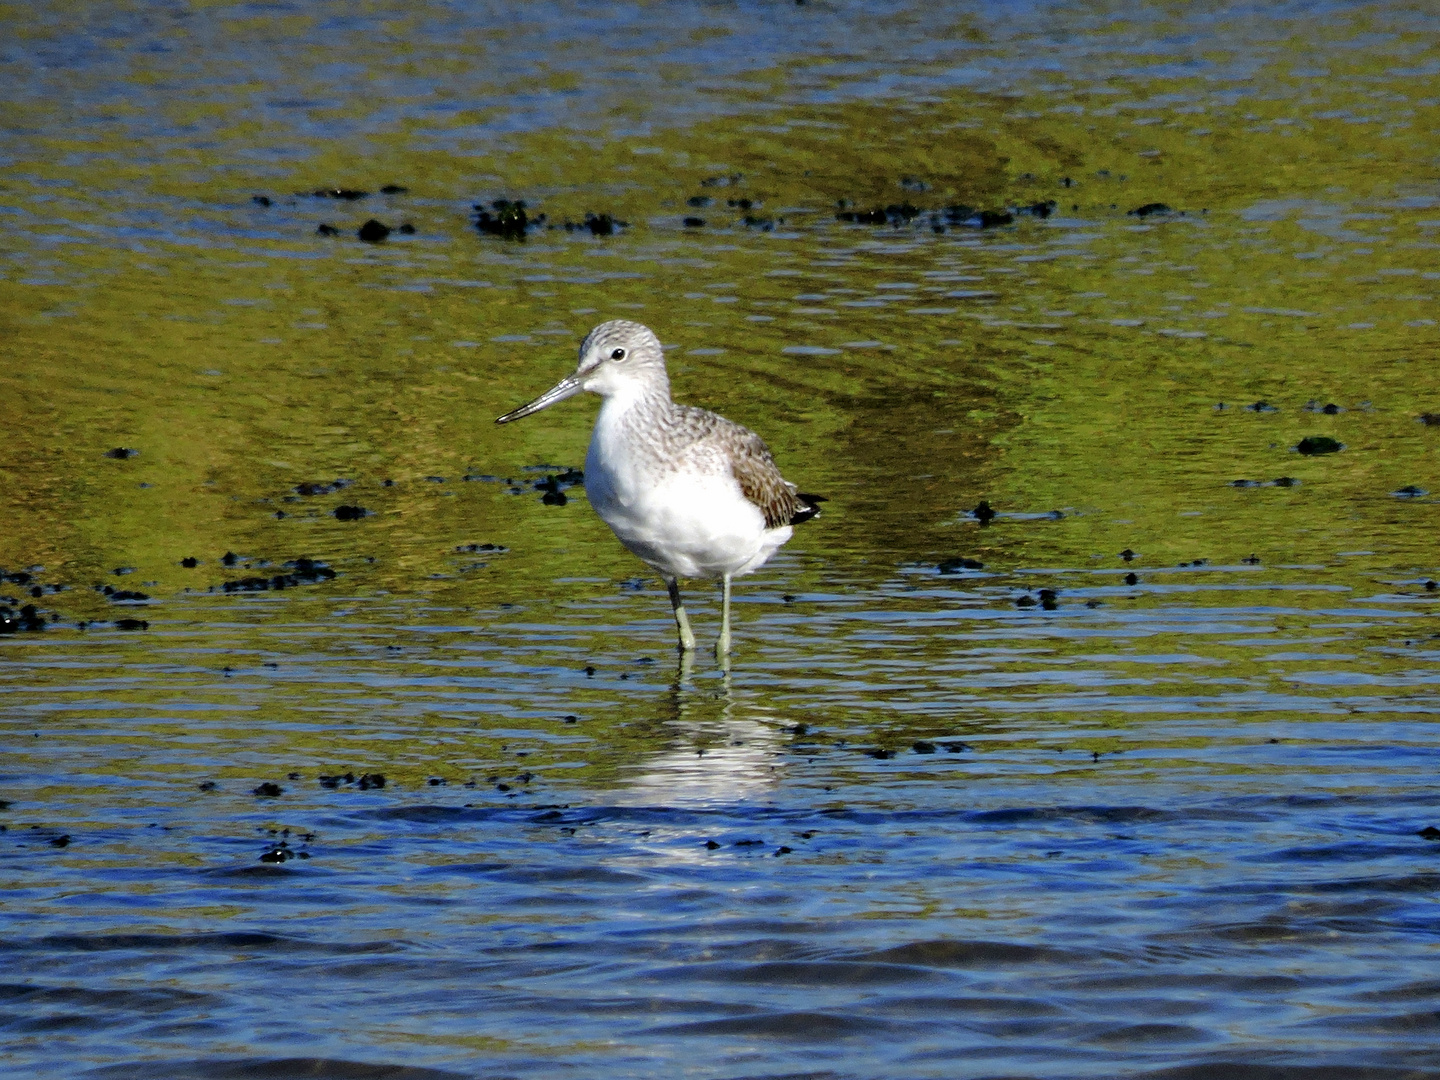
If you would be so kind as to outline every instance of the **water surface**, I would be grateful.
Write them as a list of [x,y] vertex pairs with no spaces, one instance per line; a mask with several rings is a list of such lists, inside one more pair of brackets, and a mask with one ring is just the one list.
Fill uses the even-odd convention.
[[[0,595],[21,628],[0,638],[0,1028],[16,1075],[616,1077],[1385,1077],[1440,1075],[1437,1024],[1437,785],[1437,336],[1436,17],[1406,4],[976,6],[806,5],[309,5],[9,7],[1,155]],[[832,500],[767,567],[738,586],[734,670],[677,664],[665,591],[589,511],[577,476],[596,405],[578,400],[504,429],[491,421],[567,373],[588,327],[611,316],[644,320],[664,341],[677,395],[760,430],[789,477]],[[472,210],[504,198],[547,220],[519,242],[475,230]],[[692,582],[688,605],[707,648],[719,615],[711,587]],[[358,240],[367,219],[415,231]],[[958,207],[1012,216],[983,228]]]

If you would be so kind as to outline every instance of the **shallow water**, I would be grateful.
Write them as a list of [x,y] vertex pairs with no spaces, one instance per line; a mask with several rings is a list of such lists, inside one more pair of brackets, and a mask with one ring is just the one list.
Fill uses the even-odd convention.
[[[1385,1077],[1440,1075],[1436,840],[1440,635],[1436,559],[1440,205],[1433,167],[1440,89],[1435,15],[1403,4],[930,7],[806,5],[245,6],[6,8],[6,124],[1,132],[0,602],[45,621],[0,637],[0,1030],[16,1076]],[[576,400],[504,429],[491,420],[567,373],[585,330],[609,316],[645,320],[664,340],[678,397],[717,409],[763,433],[788,476],[832,500],[765,569],[737,585],[734,670],[677,665],[665,591],[589,511],[576,478],[595,404]],[[610,235],[542,226],[517,243],[472,228],[471,208],[506,197],[557,225],[604,213],[628,224]],[[1054,211],[980,229],[943,209],[1018,210],[1054,199]],[[707,648],[719,613],[711,588],[692,582],[688,605]],[[355,232],[370,217],[416,230],[366,245]],[[911,204],[882,226],[835,215]]]

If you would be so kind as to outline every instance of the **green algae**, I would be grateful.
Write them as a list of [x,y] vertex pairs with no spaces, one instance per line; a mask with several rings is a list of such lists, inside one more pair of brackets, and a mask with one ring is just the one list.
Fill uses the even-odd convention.
[[[547,508],[464,474],[516,475],[529,464],[579,465],[590,411],[578,403],[516,430],[495,431],[489,420],[566,369],[582,333],[602,317],[641,317],[670,342],[677,394],[735,416],[768,437],[789,474],[831,495],[836,507],[795,543],[823,563],[928,561],[959,543],[991,564],[1073,563],[1130,545],[1164,557],[1321,559],[1377,533],[1398,557],[1418,560],[1431,505],[1397,506],[1387,492],[1433,479],[1433,438],[1413,417],[1440,401],[1433,377],[1433,235],[1424,202],[1438,109],[1434,74],[1394,74],[1399,53],[1420,72],[1427,43],[1403,32],[1356,47],[1356,22],[1273,42],[1239,86],[1199,75],[1115,75],[1044,87],[792,101],[804,64],[753,73],[726,91],[724,115],[640,134],[550,127],[458,153],[405,125],[315,146],[305,160],[238,180],[232,161],[267,137],[222,97],[161,102],[168,124],[219,123],[208,150],[160,142],[134,155],[104,133],[45,136],[45,108],[27,103],[41,138],[6,169],[9,197],[65,245],[12,235],[1,419],[7,436],[3,566],[45,563],[51,576],[81,584],[125,563],[170,590],[219,578],[176,571],[181,557],[377,557],[364,586],[428,592],[458,543],[488,541],[513,547],[504,573],[485,573],[484,598],[529,594],[584,549],[603,575],[636,570],[580,505]],[[992,230],[867,227],[834,221],[837,205],[1020,206],[1054,198],[1057,216]],[[614,237],[541,230],[522,249],[468,228],[468,203],[520,197],[555,223],[604,212],[635,224]],[[113,226],[113,198],[153,199],[167,223],[129,245],[84,240]],[[418,234],[373,248],[312,235],[319,219],[352,229],[374,213],[415,222]],[[338,475],[375,517],[341,526],[324,499],[289,501],[297,484]],[[1006,522],[957,542],[958,514],[984,497],[1003,511],[1064,512],[1052,525]],[[411,192],[348,203],[292,194],[339,182],[374,190],[397,180]],[[1345,442],[1346,454],[1298,461],[1287,449],[1312,433]],[[692,197],[710,198],[703,231],[679,226]],[[1298,488],[1234,489],[1230,480],[1296,477]],[[102,458],[114,444],[143,449],[131,462]],[[1334,417],[1302,411],[1310,400],[1342,403]],[[237,33],[290,34],[280,25],[236,24]],[[1242,409],[1261,398],[1283,403],[1273,416]],[[1177,210],[1138,218],[1126,212],[1156,202]],[[140,64],[130,77],[138,88],[161,78]],[[341,110],[362,117],[376,102],[360,97]]]

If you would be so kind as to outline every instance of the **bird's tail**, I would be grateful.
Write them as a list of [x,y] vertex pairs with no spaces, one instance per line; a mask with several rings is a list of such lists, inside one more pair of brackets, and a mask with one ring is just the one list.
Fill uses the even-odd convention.
[[820,515],[820,503],[829,501],[827,497],[819,495],[805,493],[796,491],[796,497],[799,505],[790,520],[789,524],[794,525],[807,521]]

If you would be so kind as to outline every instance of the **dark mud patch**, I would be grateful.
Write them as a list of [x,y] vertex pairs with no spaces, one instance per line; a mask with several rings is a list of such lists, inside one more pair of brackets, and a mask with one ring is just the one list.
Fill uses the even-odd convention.
[[383,789],[386,785],[386,778],[383,773],[363,773],[358,776],[352,772],[347,772],[343,774],[322,774],[317,776],[317,780],[324,788],[333,790],[354,785],[355,789],[362,790]]
[[278,590],[330,580],[337,576],[336,572],[324,563],[303,557],[284,563],[286,572],[269,576],[249,576],[224,582],[219,587],[224,593]]
[[[978,209],[961,203],[939,208],[920,208],[908,202],[858,209],[849,200],[840,200],[835,218],[848,223],[899,228],[912,225],[928,224],[933,231],[942,232],[955,227],[985,229],[1011,224],[1015,221],[1015,213],[1007,209],[996,210]],[[1025,208],[1025,212],[1037,216],[1047,217],[1054,203],[1040,203]]]
[[475,228],[483,235],[495,236],[507,240],[523,242],[531,230],[543,227],[547,216],[542,213],[533,218],[529,216],[526,201],[502,199],[493,200],[488,208],[480,203],[474,204],[472,222]]
[[307,860],[312,857],[309,852],[292,848],[287,840],[279,840],[265,848],[258,858],[259,862],[266,864],[282,864],[293,859]]
[[583,484],[585,474],[580,470],[571,468],[533,481],[533,489],[542,493],[541,501],[546,505],[564,506],[568,501],[565,491],[577,485]]
[[581,222],[564,221],[563,228],[568,232],[587,231],[592,235],[598,237],[615,235],[621,229],[629,228],[629,223],[618,219],[607,213],[596,214],[588,211]]
[[937,565],[938,572],[943,575],[959,574],[963,571],[978,571],[984,568],[983,562],[972,558],[962,557],[952,557],[940,561]]
[[151,595],[135,590],[116,589],[108,584],[103,586],[96,586],[96,590],[113,602],[141,602],[151,600]]
[[338,478],[332,481],[303,482],[294,486],[293,490],[297,495],[307,497],[331,494],[351,485],[353,481],[348,479]]
[[371,218],[362,224],[356,233],[360,240],[367,243],[377,244],[383,242],[392,232],[391,228],[377,219]]
[[0,634],[10,634],[20,632],[42,632],[46,622],[33,604],[25,604],[18,611],[8,606],[0,605]]

